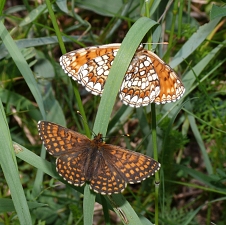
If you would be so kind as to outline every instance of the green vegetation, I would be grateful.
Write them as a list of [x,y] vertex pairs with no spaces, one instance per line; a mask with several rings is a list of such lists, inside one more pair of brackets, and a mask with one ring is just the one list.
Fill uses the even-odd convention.
[[[225,20],[226,10],[221,1],[215,1],[215,6],[210,2],[205,4],[182,0],[170,1],[153,1],[148,2],[133,0],[126,1],[114,0],[52,1],[14,1],[0,1],[0,117],[0,224],[46,225],[81,224],[122,224],[139,225],[137,224],[190,225],[211,224],[224,225],[226,220],[226,169],[226,153],[225,149],[226,133],[226,107],[225,56],[226,32]],[[90,128],[95,133],[101,132],[106,138],[105,142],[124,147],[153,157],[161,163],[161,169],[159,173],[139,184],[129,185],[123,193],[109,197],[92,193],[87,185],[78,188],[70,185],[59,176],[55,169],[55,159],[47,153],[41,142],[37,129],[38,120],[48,120],[90,136]],[[122,80],[129,63],[140,42],[149,43],[146,48],[150,48],[175,70],[181,78],[186,89],[184,96],[178,102],[162,105],[152,105],[135,109],[121,104],[117,94]],[[92,95],[66,75],[61,68],[58,60],[62,54],[82,47],[123,42],[115,60],[102,97]],[[85,124],[77,113],[78,109],[87,123]],[[167,45],[157,44],[165,40],[169,41]],[[160,177],[160,186],[154,184]],[[130,133],[130,137],[121,136],[126,133]]]

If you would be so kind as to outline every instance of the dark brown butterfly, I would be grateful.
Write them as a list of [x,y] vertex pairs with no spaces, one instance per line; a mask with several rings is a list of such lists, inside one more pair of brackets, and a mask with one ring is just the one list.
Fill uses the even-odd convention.
[[136,152],[121,148],[117,146],[103,143],[102,134],[99,134],[92,140],[79,133],[56,124],[46,121],[39,121],[38,126],[39,134],[48,152],[52,155],[57,157],[56,164],[56,168],[58,172],[67,182],[76,186],[83,186],[86,182],[90,182],[90,188],[97,193],[109,195],[122,192],[126,187],[127,183],[138,183],[152,175],[158,170],[160,169],[160,164],[152,158]]

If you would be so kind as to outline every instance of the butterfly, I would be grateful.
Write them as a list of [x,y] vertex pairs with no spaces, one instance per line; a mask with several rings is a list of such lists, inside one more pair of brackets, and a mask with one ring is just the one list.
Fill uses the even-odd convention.
[[[127,70],[119,91],[119,97],[124,104],[133,107],[137,107],[146,106],[151,103],[162,104],[174,102],[182,97],[185,91],[185,87],[183,86],[182,82],[172,68],[168,65],[154,53],[145,49],[141,45],[137,50]],[[79,50],[72,51],[60,57],[60,63],[65,73],[84,86],[86,90],[95,95],[102,95],[103,89],[110,70],[121,44],[113,44],[103,45],[77,49]]]
[[90,189],[97,193],[104,195],[109,195],[122,192],[126,187],[128,182],[129,184],[138,183],[151,176],[160,169],[160,163],[159,163],[150,157],[121,147],[104,143],[102,136],[100,133],[92,140],[79,133],[48,121],[38,121],[38,131],[45,147],[50,154],[56,157],[56,169],[60,176],[70,184],[77,186],[83,186],[87,181],[90,185]]

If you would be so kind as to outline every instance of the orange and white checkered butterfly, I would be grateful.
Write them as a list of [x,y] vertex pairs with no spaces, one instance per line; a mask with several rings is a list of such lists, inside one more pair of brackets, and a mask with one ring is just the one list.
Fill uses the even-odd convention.
[[[151,103],[162,104],[173,102],[181,98],[185,91],[185,89],[180,79],[170,66],[168,65],[155,54],[152,52],[147,50],[140,46],[137,50],[128,68],[119,91],[119,97],[123,103],[132,107],[137,107],[146,106]],[[88,91],[95,95],[102,95],[103,89],[111,67],[114,61],[114,59],[121,45],[122,44],[110,44],[106,45],[96,46],[79,49],[68,53],[60,57],[60,63],[65,72],[66,73],[75,80],[82,84],[86,89]]]

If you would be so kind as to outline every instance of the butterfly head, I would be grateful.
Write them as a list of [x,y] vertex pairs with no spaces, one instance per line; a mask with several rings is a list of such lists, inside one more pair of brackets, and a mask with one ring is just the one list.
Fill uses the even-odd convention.
[[95,137],[94,135],[94,140],[96,144],[104,143],[103,139],[103,135],[100,133],[98,133]]

